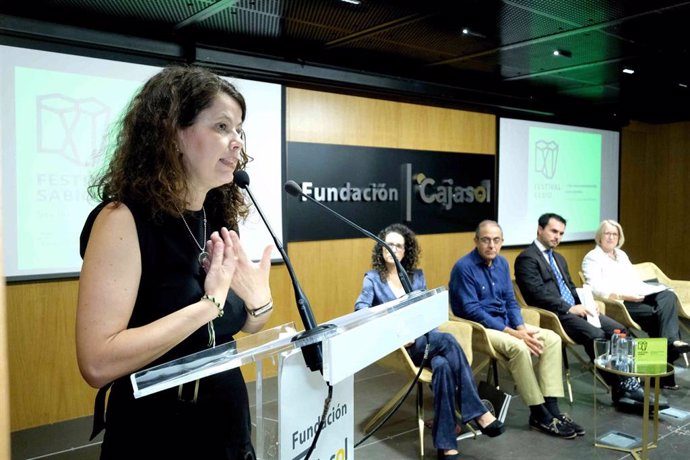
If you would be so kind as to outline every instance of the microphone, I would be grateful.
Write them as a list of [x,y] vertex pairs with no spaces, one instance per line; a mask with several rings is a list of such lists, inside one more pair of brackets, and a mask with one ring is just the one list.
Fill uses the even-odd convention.
[[328,211],[343,221],[368,237],[374,240],[383,246],[391,256],[395,264],[399,278],[406,293],[412,292],[411,282],[408,275],[395,254],[389,246],[382,239],[356,224],[340,214],[303,192],[300,186],[294,180],[289,180],[284,185],[284,190],[291,195],[297,197],[301,196],[315,203]]
[[265,225],[285,263],[293,285],[296,302],[305,330],[311,330],[317,325],[310,304],[299,283],[296,276],[292,265],[281,243],[275,234],[253,196],[250,190],[249,185],[250,180],[246,171],[242,170],[238,170],[234,172],[234,181],[237,186],[246,191],[252,201]]
[[[284,261],[293,285],[294,293],[297,306],[305,331],[295,336],[293,341],[318,333],[327,328],[336,326],[331,324],[317,326],[311,306],[298,281],[291,262],[280,241],[275,234],[250,190],[249,185],[250,181],[248,173],[243,170],[236,170],[234,173],[234,183],[240,188],[246,191],[248,195],[258,212]],[[315,343],[302,347],[303,353],[306,364],[312,371],[317,370],[322,371],[322,356],[320,343]]]

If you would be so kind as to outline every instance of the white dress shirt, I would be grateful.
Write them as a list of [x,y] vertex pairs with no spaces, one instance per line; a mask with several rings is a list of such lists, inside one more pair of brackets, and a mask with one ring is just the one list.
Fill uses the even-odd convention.
[[609,257],[598,244],[594,249],[589,252],[583,260],[582,269],[586,284],[590,285],[595,296],[601,298],[608,298],[612,293],[629,296],[643,296],[649,294],[650,286],[642,281],[635,270],[626,253],[620,249],[614,249],[615,258]]

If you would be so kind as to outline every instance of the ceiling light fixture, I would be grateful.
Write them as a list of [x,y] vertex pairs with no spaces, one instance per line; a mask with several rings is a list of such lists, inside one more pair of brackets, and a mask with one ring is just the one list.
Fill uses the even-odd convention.
[[482,38],[486,38],[486,35],[479,33],[470,29],[466,27],[465,26],[462,30],[462,34],[474,37]]
[[621,71],[624,73],[632,75],[636,72],[632,69],[629,68],[625,68]]
[[342,2],[351,4],[355,5],[359,5],[361,4],[361,0],[341,0]]
[[687,84],[679,82],[678,85],[679,86],[683,88],[687,88],[688,86]]
[[572,57],[572,53],[569,51],[567,50],[557,49],[553,51],[553,55],[556,56],[561,56],[569,58]]

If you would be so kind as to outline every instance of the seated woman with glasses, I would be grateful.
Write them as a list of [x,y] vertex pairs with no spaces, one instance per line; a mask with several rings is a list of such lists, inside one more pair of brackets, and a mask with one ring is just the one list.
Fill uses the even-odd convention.
[[[678,300],[675,293],[662,286],[654,286],[640,280],[626,253],[621,248],[625,240],[622,227],[619,223],[613,220],[604,220],[600,224],[595,236],[596,247],[585,256],[582,266],[585,282],[590,285],[595,296],[601,298],[622,301],[633,319],[640,324],[650,337],[665,337],[668,341],[668,362],[672,363],[683,353],[690,351],[690,345],[681,340],[678,319]],[[667,389],[678,389],[673,376],[662,378],[661,385]]]
[[[439,459],[457,460],[459,454],[457,450],[455,407],[459,406],[464,424],[474,420],[480,430],[491,438],[504,432],[504,426],[484,405],[478,396],[469,364],[465,355],[455,338],[450,334],[434,330],[405,346],[413,362],[418,366],[422,363],[428,335],[429,347],[429,360],[432,371],[432,388],[434,395],[434,418],[432,435]],[[394,261],[389,253],[380,243],[376,243],[372,252],[372,270],[365,273],[362,290],[355,304],[355,310],[372,307],[395,299],[404,295],[405,291],[399,278]],[[413,290],[426,289],[426,284],[422,270],[416,268],[420,253],[420,249],[415,234],[407,227],[401,224],[392,224],[380,232],[379,236],[395,253],[410,278]]]

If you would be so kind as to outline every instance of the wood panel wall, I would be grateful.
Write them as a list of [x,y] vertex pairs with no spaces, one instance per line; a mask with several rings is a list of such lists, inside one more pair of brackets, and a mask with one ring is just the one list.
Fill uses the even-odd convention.
[[[286,136],[288,141],[454,152],[460,152],[495,155],[496,150],[496,118],[491,115],[379,100],[290,88],[287,93],[286,101],[287,117]],[[347,239],[349,240],[290,243],[287,249],[313,305],[317,307],[317,320],[322,321],[351,312],[356,298],[361,290],[363,274],[370,268],[371,252],[374,243],[368,239]],[[422,249],[421,262],[429,287],[447,285],[450,268],[457,258],[467,252],[472,238],[466,234],[420,235]],[[381,229],[368,229],[376,234]]]
[[[10,459],[10,384],[9,379],[8,344],[6,314],[6,306],[5,287],[3,283],[0,287],[0,459]],[[1,199],[0,202],[0,274],[4,274],[3,258],[2,222],[3,211]],[[0,166],[0,178],[2,172]]]
[[[78,284],[76,280],[11,284],[7,288],[7,316],[11,409],[10,424],[14,431],[92,414],[94,390],[84,384],[77,369],[74,342],[74,325]],[[286,136],[288,141],[327,143],[496,155],[496,117],[491,115],[288,88],[286,100]],[[364,239],[287,243],[288,251],[303,288],[311,302],[317,321],[322,322],[352,311],[354,301],[359,293],[363,274],[370,266],[371,240]],[[430,287],[446,286],[452,264],[473,248],[472,233],[420,235],[422,250],[421,264]],[[293,320],[301,330],[302,324],[296,309],[292,288],[285,268],[282,264],[271,267],[271,281],[275,310],[268,328]],[[574,271],[592,244],[564,245],[562,250]],[[502,252],[512,264],[520,249],[507,249]],[[249,367],[244,374],[250,380],[254,372]]]
[[[75,342],[75,324],[78,287],[78,280],[60,280],[37,282],[13,283],[7,286],[7,323],[9,350],[8,356],[10,380],[10,430],[15,431],[70,419],[91,415],[96,391],[87,385],[82,379],[77,366]],[[268,327],[273,327],[293,320],[302,328],[295,310],[289,278],[282,265],[271,267],[271,285],[276,307]],[[275,374],[275,368],[268,363],[265,371],[268,376]],[[251,379],[254,373],[250,366],[246,371],[247,378]]]
[[633,262],[653,261],[671,278],[690,280],[690,257],[686,256],[690,243],[690,199],[690,122],[661,125],[632,123],[623,130],[621,153],[620,221],[624,229],[626,241],[624,247]]

